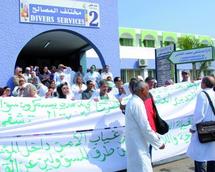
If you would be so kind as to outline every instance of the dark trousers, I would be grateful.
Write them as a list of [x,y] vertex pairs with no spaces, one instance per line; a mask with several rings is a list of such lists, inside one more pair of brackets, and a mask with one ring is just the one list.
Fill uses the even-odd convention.
[[215,172],[215,161],[210,161],[202,162],[196,161],[194,162],[195,166],[195,172]]
[[151,162],[152,160],[152,145],[150,143],[149,147],[149,151]]

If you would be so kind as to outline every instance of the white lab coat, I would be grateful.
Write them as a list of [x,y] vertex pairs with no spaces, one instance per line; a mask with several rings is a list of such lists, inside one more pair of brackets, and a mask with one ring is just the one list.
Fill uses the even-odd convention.
[[[99,77],[101,77],[99,73],[97,71],[93,71],[91,74],[91,72],[87,72],[84,77],[84,81],[87,82],[89,80],[93,81],[95,84],[98,84],[101,78]],[[98,85],[95,86],[98,87]]]
[[101,78],[102,80],[106,80],[109,75],[113,81],[113,78],[114,80],[113,75],[111,72],[102,72],[101,74]]
[[87,89],[87,86],[84,84],[81,85],[81,89],[77,84],[73,84],[71,88],[72,91],[74,95],[75,100],[81,100],[82,98],[82,92]]
[[[192,134],[191,142],[190,143],[187,151],[187,155],[192,159],[196,161],[201,161],[199,162],[206,161],[215,161],[215,142],[204,143],[200,143],[198,137],[197,130],[196,132]],[[211,108],[208,100],[205,94],[206,93],[200,92],[197,98],[197,102],[195,107],[193,119],[193,123],[191,129],[196,130],[196,124],[202,121],[207,121],[214,120],[215,122],[215,116]],[[204,89],[209,95],[213,103],[213,104],[215,108],[215,93],[212,89],[206,88],[208,89]]]
[[142,99],[135,95],[133,95],[131,99],[129,101],[126,106],[126,110],[125,114],[126,120],[126,131],[125,133],[126,139],[127,159],[127,171],[130,172],[152,172],[152,168],[151,163],[149,152],[149,145],[151,144],[153,147],[158,148],[162,146],[162,143],[158,136],[151,128],[148,121],[146,112],[144,104],[142,100]]

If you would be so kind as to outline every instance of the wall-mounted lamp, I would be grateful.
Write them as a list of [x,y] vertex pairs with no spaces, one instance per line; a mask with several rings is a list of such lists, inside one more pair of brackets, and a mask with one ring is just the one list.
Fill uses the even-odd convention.
[[50,44],[50,41],[47,41],[43,48],[47,48]]

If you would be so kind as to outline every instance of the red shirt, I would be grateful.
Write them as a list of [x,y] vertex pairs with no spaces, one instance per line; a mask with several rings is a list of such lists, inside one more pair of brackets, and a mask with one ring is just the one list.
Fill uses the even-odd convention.
[[147,98],[144,102],[145,107],[149,123],[152,129],[152,130],[156,132],[155,117],[156,119],[156,111],[154,109],[152,101],[152,98]]

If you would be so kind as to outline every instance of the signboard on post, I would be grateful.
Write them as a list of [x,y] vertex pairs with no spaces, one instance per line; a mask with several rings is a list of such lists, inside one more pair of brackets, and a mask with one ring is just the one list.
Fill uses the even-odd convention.
[[173,64],[177,64],[190,63],[204,61],[213,60],[213,48],[211,45],[210,47],[206,47],[202,48],[194,49],[187,50],[177,51],[172,52],[172,53],[169,58],[169,59]]
[[158,84],[159,87],[165,85],[165,81],[171,79],[171,69],[172,71],[171,63],[168,59],[170,55],[175,49],[175,44],[174,46],[173,44],[168,46],[156,49],[155,50],[155,54],[156,70],[156,77]]

